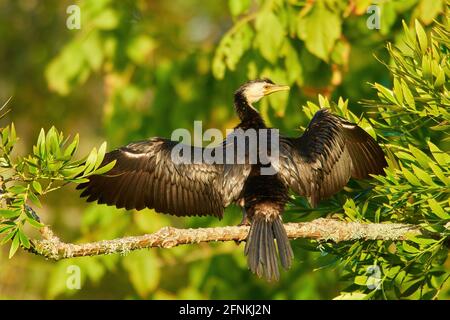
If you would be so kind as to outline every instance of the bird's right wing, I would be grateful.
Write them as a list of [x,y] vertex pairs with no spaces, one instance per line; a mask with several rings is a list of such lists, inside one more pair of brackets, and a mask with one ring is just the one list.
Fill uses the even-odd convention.
[[[135,209],[151,208],[158,212],[171,214],[179,216],[206,215],[214,215],[222,218],[224,208],[239,197],[246,178],[251,168],[247,165],[235,165],[200,163],[190,163],[173,161],[172,151],[179,143],[161,138],[152,138],[152,139],[129,144],[106,154],[102,166],[115,160],[115,165],[107,174],[90,176],[88,182],[80,184],[76,189],[84,189],[80,197],[87,197],[87,201],[96,201],[100,204],[114,205],[118,208]],[[194,153],[195,147],[186,146]]]
[[382,150],[373,138],[358,126],[334,115],[325,109],[321,109],[314,116],[304,134],[298,138],[280,138],[280,147],[279,175],[285,184],[298,194],[308,197],[311,206],[316,206],[320,200],[328,197],[336,193],[343,188],[351,177],[359,179],[367,178],[371,174],[383,174],[383,169],[387,164]]

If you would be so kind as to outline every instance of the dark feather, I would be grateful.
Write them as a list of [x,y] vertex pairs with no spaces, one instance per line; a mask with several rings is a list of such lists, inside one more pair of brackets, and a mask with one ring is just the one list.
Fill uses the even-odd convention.
[[329,197],[342,189],[351,177],[359,179],[368,178],[370,174],[383,174],[383,168],[387,166],[383,151],[372,137],[358,126],[332,114],[327,109],[322,109],[315,114],[304,134],[298,138],[281,138],[280,145],[280,156],[279,175],[284,184],[300,195],[306,196],[312,206],[316,206],[320,200]]
[[243,188],[245,180],[250,171],[250,165],[237,165],[225,172],[225,165],[201,163],[197,164],[177,163],[172,162],[171,152],[177,142],[159,138],[154,138],[149,140],[133,143],[121,148],[107,153],[102,166],[116,159],[115,167],[105,174],[90,177],[88,182],[79,185],[76,189],[84,189],[81,196],[86,197],[88,201],[96,201],[121,208],[141,210],[146,207],[154,209],[159,212],[181,216],[200,215],[214,215],[222,218],[224,207],[237,200]]

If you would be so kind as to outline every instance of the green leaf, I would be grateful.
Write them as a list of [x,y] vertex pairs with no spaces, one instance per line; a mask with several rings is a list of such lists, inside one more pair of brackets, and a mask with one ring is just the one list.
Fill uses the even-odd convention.
[[391,103],[395,105],[397,104],[397,102],[393,93],[394,92],[390,90],[385,87],[384,86],[377,83],[374,84],[376,85],[374,85],[378,92],[378,94],[380,97],[385,99],[386,101]]
[[402,152],[404,151],[399,151],[394,154],[398,157],[396,158],[407,160],[414,162],[416,160],[410,153]]
[[430,175],[428,173],[414,165],[413,163],[411,166],[415,175],[421,180],[427,184],[431,186],[434,186],[435,184],[432,179]]
[[18,231],[18,235],[21,243],[23,247],[28,248],[26,249],[30,248],[30,242],[28,238],[19,227]]
[[0,225],[0,234],[4,233],[10,230],[10,229],[15,227],[15,225]]
[[416,243],[423,246],[429,246],[434,244],[438,241],[437,240],[429,238],[423,237],[425,236],[411,235],[407,235],[407,238],[408,240]]
[[27,222],[32,226],[39,229],[40,228],[41,228],[45,225],[37,221],[32,218],[27,216],[26,219]]
[[412,281],[408,282],[403,292],[402,293],[402,297],[407,297],[413,294],[419,289],[423,282],[423,279],[418,279],[420,280]]
[[66,157],[71,156],[69,157],[73,156],[77,149],[79,142],[79,134],[76,134],[73,140],[69,146],[68,145],[64,152],[64,156]]
[[45,142],[45,132],[42,128],[38,137],[37,144],[37,153],[38,154],[34,153],[42,159],[44,159],[46,155]]
[[421,186],[422,185],[418,179],[408,170],[404,167],[403,166],[402,171],[404,176],[407,181],[413,185],[417,186]]
[[17,209],[0,209],[0,217],[7,219],[14,219],[21,215],[21,211]]
[[4,238],[1,239],[0,244],[1,245],[2,245],[6,244],[9,240],[13,238],[17,231],[15,224],[12,231],[11,229],[11,232],[7,234]]
[[402,80],[402,90],[403,96],[406,102],[410,108],[415,110],[416,109],[414,97],[406,83]]
[[437,166],[434,162],[430,162],[429,165],[433,172],[446,186],[450,186],[450,179],[446,176],[445,175],[439,166]]
[[42,203],[41,205],[39,198],[36,196],[34,192],[30,191],[28,192],[28,196],[31,202],[35,205],[40,208],[42,207]]
[[5,146],[5,150],[7,153],[11,152],[12,149],[17,139],[16,137],[16,133],[14,123],[11,123],[10,129],[6,140],[4,144]]
[[327,62],[329,61],[330,54],[334,46],[336,41],[341,35],[341,20],[338,14],[332,11],[325,6],[324,1],[317,1],[311,11],[308,12],[306,16],[299,15],[298,28],[298,34],[300,39],[304,41],[307,49],[313,54]]
[[1,141],[3,146],[5,146],[7,144],[9,137],[9,126],[7,127],[2,129],[1,132]]
[[425,53],[428,46],[428,42],[426,33],[422,26],[418,20],[415,20],[415,27],[418,40],[420,49],[423,55]]
[[17,139],[17,137],[14,123],[12,121],[11,126],[10,138],[12,141],[16,141]]
[[277,17],[273,12],[268,10],[265,10],[259,14],[256,20],[255,25],[257,32],[255,43],[262,55],[265,59],[272,63],[276,62],[279,56],[279,50],[285,36],[285,32],[280,22]]
[[76,177],[77,176],[82,173],[85,169],[85,167],[84,166],[80,166],[78,167],[68,168],[64,168],[61,170],[61,174],[67,179]]
[[394,83],[393,91],[397,100],[399,104],[401,104],[403,103],[404,95],[403,97],[402,87],[399,80],[396,78],[394,78]]
[[450,214],[446,213],[439,203],[433,198],[429,198],[431,199],[428,199],[428,203],[430,207],[430,208],[435,215],[444,220],[450,219]]
[[9,258],[11,259],[17,251],[19,247],[20,243],[20,241],[19,237],[16,232],[13,238],[10,249],[9,254]]
[[402,246],[403,250],[409,253],[416,254],[414,253],[419,253],[420,251],[420,250],[413,246],[409,244],[405,241],[406,242],[403,242]]
[[95,167],[95,166],[97,159],[97,152],[96,148],[93,148],[88,156],[86,160],[84,173],[85,175],[90,173]]
[[42,194],[42,190],[43,192],[41,184],[37,181],[33,181],[32,184],[33,189],[39,194]]
[[431,24],[438,14],[442,12],[443,0],[421,0],[418,6],[416,7],[414,16],[416,14],[420,16],[421,21],[423,21],[426,25]]
[[432,159],[431,159],[422,151],[412,145],[409,145],[409,149],[417,161],[423,168],[427,168],[429,167],[429,163],[432,162]]
[[431,60],[429,57],[425,56],[422,59],[422,74],[424,79],[428,81],[431,81],[432,76],[431,67]]
[[440,67],[437,75],[436,78],[434,85],[435,88],[438,88],[444,85],[446,79],[444,70],[441,68]]
[[27,191],[27,187],[20,185],[16,185],[9,187],[7,190],[12,193],[17,194],[22,194],[26,192]]
[[116,160],[113,161],[98,169],[93,172],[92,173],[92,174],[99,175],[103,174],[109,171],[115,166],[116,162]]
[[55,128],[56,127],[51,127],[49,131],[47,133],[45,144],[46,144],[47,150],[50,153],[48,154],[56,155],[59,149],[59,144],[57,132]]
[[439,165],[443,167],[447,166],[450,162],[450,155],[449,155],[441,150],[434,144],[430,141],[429,140],[428,144],[432,153],[433,156]]
[[107,146],[106,142],[103,142],[100,147],[97,154],[97,157],[95,165],[95,169],[99,168],[104,158],[106,151],[106,146]]

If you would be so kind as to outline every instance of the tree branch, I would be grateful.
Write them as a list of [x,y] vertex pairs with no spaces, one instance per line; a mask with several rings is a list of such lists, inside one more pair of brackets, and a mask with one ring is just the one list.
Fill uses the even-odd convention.
[[[155,233],[81,244],[64,243],[57,237],[49,227],[45,226],[41,230],[43,240],[33,240],[31,251],[36,254],[55,260],[76,257],[120,253],[124,254],[134,250],[156,247],[163,248],[168,248],[184,244],[191,244],[203,242],[224,241],[245,241],[249,231],[249,226],[233,226],[191,229],[180,229],[166,226]],[[285,223],[286,233],[290,239],[305,238],[323,241],[331,241],[336,243],[344,241],[367,240],[405,240],[408,235],[419,235],[425,233],[416,226],[407,224],[389,223],[384,224],[352,222],[346,222],[333,219],[320,218],[310,222],[298,223]]]

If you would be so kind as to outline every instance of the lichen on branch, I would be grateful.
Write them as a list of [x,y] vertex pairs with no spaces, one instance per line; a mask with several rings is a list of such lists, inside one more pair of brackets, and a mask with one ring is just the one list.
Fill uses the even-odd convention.
[[[68,258],[109,254],[125,254],[131,251],[148,248],[168,248],[185,244],[194,244],[202,242],[231,241],[245,241],[249,231],[249,226],[231,226],[193,229],[182,229],[170,227],[165,227],[154,233],[137,236],[133,236],[81,244],[75,244],[62,242],[49,227],[45,226],[40,230],[44,239],[31,241],[33,245],[30,250],[36,254],[43,256],[49,259],[58,260]],[[416,226],[407,224],[391,223],[374,223],[348,222],[327,218],[321,218],[309,222],[284,224],[289,239],[305,238],[314,240],[335,242],[363,240],[405,240],[409,236],[419,235],[423,232]]]

